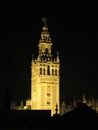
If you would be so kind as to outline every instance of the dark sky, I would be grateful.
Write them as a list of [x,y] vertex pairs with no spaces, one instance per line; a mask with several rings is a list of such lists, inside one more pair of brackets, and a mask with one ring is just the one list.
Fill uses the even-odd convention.
[[17,3],[13,3],[13,6],[9,6],[2,9],[1,18],[1,25],[0,48],[1,65],[0,70],[1,75],[0,96],[0,107],[4,106],[5,96],[7,88],[10,90],[10,94],[11,100],[18,102],[21,100],[24,100],[30,97],[31,79],[30,81],[31,72],[30,67],[32,54],[37,54],[37,47],[39,40],[41,31],[43,24],[41,20],[42,17],[45,16],[49,19],[48,24],[49,31],[52,38],[53,45],[53,49],[54,53],[59,50],[60,58],[60,64],[61,62],[60,70],[61,70],[60,74],[61,101],[65,100],[66,102],[70,102],[74,96],[81,97],[84,92],[89,98],[93,97],[98,98],[98,84],[96,80],[98,76],[96,72],[98,71],[97,42],[98,44],[98,30],[97,32],[93,29],[95,28],[94,17],[85,6],[83,10],[79,5],[78,7],[66,4],[61,6],[55,6],[50,4],[36,5],[36,7],[33,3],[32,7],[30,4],[26,3],[22,6]]

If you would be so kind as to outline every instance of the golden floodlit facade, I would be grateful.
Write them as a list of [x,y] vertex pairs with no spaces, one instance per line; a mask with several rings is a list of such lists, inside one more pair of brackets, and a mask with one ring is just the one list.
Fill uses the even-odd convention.
[[52,53],[52,44],[51,37],[48,30],[47,23],[47,19],[43,18],[42,20],[44,24],[42,30],[38,46],[38,55],[36,59],[35,60],[32,56],[31,69],[31,101],[27,101],[27,105],[30,104],[32,110],[51,110],[51,115],[55,114],[56,104],[58,107],[58,114],[60,111],[60,62],[58,52],[55,58]]

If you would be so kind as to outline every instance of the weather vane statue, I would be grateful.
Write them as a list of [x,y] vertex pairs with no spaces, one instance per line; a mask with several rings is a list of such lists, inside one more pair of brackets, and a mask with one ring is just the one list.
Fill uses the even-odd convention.
[[46,26],[48,19],[45,17],[43,17],[42,20],[43,21],[45,26]]

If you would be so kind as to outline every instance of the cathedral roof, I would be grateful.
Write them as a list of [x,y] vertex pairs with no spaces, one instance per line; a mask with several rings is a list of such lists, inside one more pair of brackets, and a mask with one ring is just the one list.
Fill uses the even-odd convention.
[[62,116],[62,118],[68,117],[71,118],[87,118],[90,117],[88,118],[96,117],[97,116],[98,118],[98,113],[94,110],[88,106],[84,103],[78,103],[76,108],[75,108]]

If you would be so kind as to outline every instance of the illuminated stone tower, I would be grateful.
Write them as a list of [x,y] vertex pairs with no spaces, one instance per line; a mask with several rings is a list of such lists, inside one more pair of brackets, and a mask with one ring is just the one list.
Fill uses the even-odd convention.
[[41,35],[38,46],[39,50],[38,51],[38,55],[36,59],[32,58],[31,69],[31,109],[36,110],[51,110],[51,115],[55,114],[56,103],[58,106],[58,112],[59,114],[60,104],[60,94],[59,96],[60,90],[60,72],[59,70],[60,64],[58,52],[56,57],[53,56],[52,51],[52,44],[51,37],[48,31],[47,23],[47,19],[45,18],[42,19],[42,20],[44,24],[42,30]]

